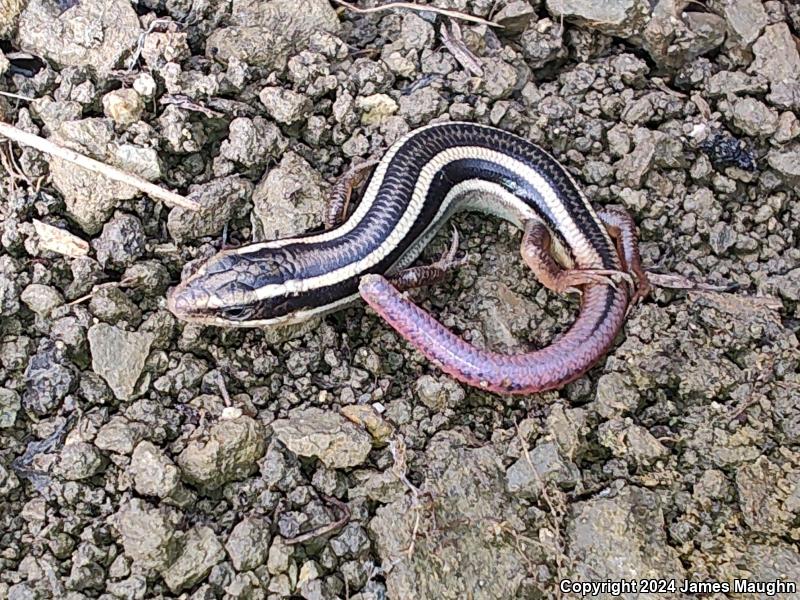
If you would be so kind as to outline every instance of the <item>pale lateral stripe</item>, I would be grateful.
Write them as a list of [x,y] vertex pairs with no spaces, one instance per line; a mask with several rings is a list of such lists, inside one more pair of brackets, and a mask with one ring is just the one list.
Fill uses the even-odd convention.
[[376,167],[369,185],[356,209],[349,219],[339,227],[313,236],[298,238],[288,238],[264,242],[245,246],[237,250],[236,254],[247,254],[267,248],[278,248],[293,244],[311,244],[330,241],[345,235],[353,230],[363,219],[371,207],[383,182],[384,177],[389,165],[396,154],[410,139],[427,130],[444,124],[434,124],[412,131],[393,144]]
[[[457,146],[442,151],[431,159],[421,170],[409,203],[398,224],[381,244],[359,260],[325,274],[309,278],[289,280],[281,284],[266,285],[253,291],[254,299],[259,300],[276,296],[296,293],[337,284],[365,271],[383,260],[407,235],[416,220],[424,205],[433,177],[448,164],[457,160],[472,158],[493,162],[522,177],[540,196],[570,246],[578,248],[590,248],[591,246],[552,187],[536,170],[522,162],[499,152],[485,148],[470,146]],[[369,189],[375,188],[363,212],[369,209],[385,174],[385,169],[373,179]],[[324,236],[326,240],[339,238],[343,233],[340,228],[315,237],[319,240]],[[304,238],[303,242],[311,243],[311,238]],[[590,204],[584,202],[587,209],[591,210]],[[347,222],[360,220],[361,216]]]

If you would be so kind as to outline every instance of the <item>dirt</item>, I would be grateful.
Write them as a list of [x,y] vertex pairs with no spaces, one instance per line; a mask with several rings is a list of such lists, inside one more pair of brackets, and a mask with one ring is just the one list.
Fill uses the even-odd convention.
[[[437,0],[430,5],[502,24],[503,28],[423,10],[392,9],[362,15],[323,0],[280,0],[8,1],[0,1],[0,114],[3,120],[198,200],[200,211],[168,206],[126,186],[16,143],[0,147],[0,600],[110,598],[358,599],[571,597],[574,582],[674,580],[662,594],[622,591],[623,598],[695,597],[679,589],[689,583],[800,582],[800,242],[800,51],[800,9],[793,1]],[[595,206],[624,205],[636,219],[646,269],[716,286],[718,291],[659,289],[633,310],[608,358],[561,391],[508,399],[466,387],[438,371],[362,304],[288,331],[232,330],[180,323],[166,309],[165,294],[194,264],[226,246],[291,235],[323,224],[325,197],[339,174],[375,156],[415,126],[462,119],[501,127],[542,145],[570,170]],[[471,343],[510,352],[547,344],[574,319],[577,301],[542,289],[519,259],[520,232],[502,221],[466,213],[453,219],[470,260],[442,284],[414,293],[414,300]],[[438,237],[420,260],[434,260],[449,243],[449,232]],[[752,587],[732,597],[761,598],[768,590]]]

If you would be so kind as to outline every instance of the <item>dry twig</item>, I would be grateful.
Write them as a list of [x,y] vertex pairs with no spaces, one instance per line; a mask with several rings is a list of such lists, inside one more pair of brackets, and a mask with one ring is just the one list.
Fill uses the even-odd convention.
[[479,76],[483,76],[483,68],[479,59],[469,50],[464,42],[460,27],[456,21],[451,21],[449,29],[446,23],[440,27],[440,34],[444,45],[450,52],[459,64],[463,66],[465,70],[474,75]]
[[361,8],[343,0],[333,0],[338,4],[353,12],[362,13],[372,13],[395,9],[406,9],[421,12],[430,12],[447,16],[452,18],[486,25],[497,28],[504,28],[503,26],[495,22],[454,10],[444,9],[432,6],[420,5],[410,2],[390,2],[386,4],[374,7],[366,8]]
[[332,496],[322,495],[324,499],[338,509],[342,515],[339,519],[326,525],[321,526],[299,535],[285,540],[285,545],[296,545],[324,535],[337,530],[344,526],[349,521],[351,513],[348,506],[343,502]]
[[142,178],[96,160],[38,136],[19,129],[7,123],[0,122],[0,135],[12,140],[79,166],[90,171],[98,173],[112,180],[127,184],[153,197],[174,205],[191,210],[199,210],[200,207],[197,202],[178,194],[164,189]]

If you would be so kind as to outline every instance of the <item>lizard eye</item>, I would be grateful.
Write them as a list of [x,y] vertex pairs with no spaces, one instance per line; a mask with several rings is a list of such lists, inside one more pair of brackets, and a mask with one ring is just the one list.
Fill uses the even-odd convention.
[[235,306],[225,309],[225,318],[236,321],[246,321],[253,312],[252,307],[243,305],[239,306]]

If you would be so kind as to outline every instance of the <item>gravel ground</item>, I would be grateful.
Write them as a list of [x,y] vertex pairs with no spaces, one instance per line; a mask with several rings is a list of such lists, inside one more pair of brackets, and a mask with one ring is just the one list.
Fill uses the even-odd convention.
[[[1,119],[199,200],[201,212],[172,208],[119,184],[29,148],[0,146],[0,508],[0,600],[111,598],[491,599],[557,597],[562,579],[800,580],[800,350],[800,198],[800,7],[791,0],[607,0],[436,0],[430,4],[497,21],[503,29],[414,10],[356,14],[320,0],[28,0],[0,0],[0,89],[35,100],[0,95]],[[591,373],[559,392],[507,399],[467,388],[442,375],[362,305],[293,331],[227,330],[178,323],[165,307],[165,293],[193,263],[228,245],[289,235],[321,225],[326,195],[337,175],[424,123],[453,119],[493,124],[537,142],[555,154],[580,181],[595,205],[625,205],[639,223],[645,267],[725,287],[729,292],[660,291],[632,310],[618,346]],[[520,233],[504,222],[462,214],[455,219],[470,261],[444,284],[415,293],[419,303],[472,343],[511,352],[548,343],[574,319],[576,300],[550,294],[534,281],[518,256]],[[443,234],[422,259],[436,256],[449,242]]]

